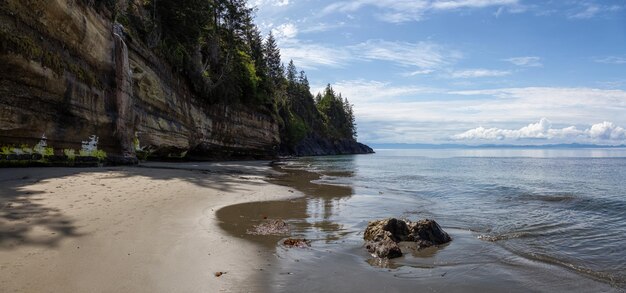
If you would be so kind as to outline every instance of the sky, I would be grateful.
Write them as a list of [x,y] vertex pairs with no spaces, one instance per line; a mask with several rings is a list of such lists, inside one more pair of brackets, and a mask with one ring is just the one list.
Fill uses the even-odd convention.
[[310,0],[249,0],[249,5],[256,7],[256,23],[264,34],[272,32],[278,40],[284,64],[292,60],[299,69],[306,71],[314,94],[323,89],[328,82],[354,105],[359,141],[367,143],[388,143],[531,144],[586,143],[610,145],[626,144],[626,0],[364,0],[342,1]]

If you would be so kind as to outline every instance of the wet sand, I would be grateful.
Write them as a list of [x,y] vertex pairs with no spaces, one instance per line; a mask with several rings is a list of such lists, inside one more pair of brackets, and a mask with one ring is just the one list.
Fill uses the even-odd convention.
[[[246,202],[295,198],[301,193],[263,181],[263,177],[273,172],[267,166],[267,162],[241,162],[235,163],[190,164],[149,163],[148,168],[126,167],[88,169],[52,168],[0,169],[0,291],[5,292],[257,292],[265,281],[257,279],[256,270],[273,256],[271,251],[262,249],[257,245],[229,235],[219,228],[215,212],[225,206]],[[226,272],[218,278],[216,272]]]
[[[217,212],[221,227],[234,236],[256,244],[273,253],[275,257],[266,259],[267,269],[257,271],[258,278],[264,280],[262,290],[269,292],[490,292],[621,292],[621,289],[591,277],[557,265],[531,260],[515,254],[492,242],[480,240],[477,233],[443,225],[444,229],[453,237],[453,242],[442,247],[413,252],[408,246],[404,257],[388,261],[372,258],[362,246],[362,232],[367,224],[364,215],[339,216],[344,205],[372,204],[372,199],[359,199],[350,186],[335,186],[312,183],[321,175],[300,170],[276,169],[287,173],[283,176],[276,176],[271,182],[289,187],[305,194],[305,197],[288,200],[241,204],[225,207]],[[312,240],[310,248],[304,249],[287,248],[280,245],[281,240],[288,236],[268,236],[250,235],[245,232],[256,224],[262,222],[264,217],[284,219],[292,228],[291,236],[302,237]]]

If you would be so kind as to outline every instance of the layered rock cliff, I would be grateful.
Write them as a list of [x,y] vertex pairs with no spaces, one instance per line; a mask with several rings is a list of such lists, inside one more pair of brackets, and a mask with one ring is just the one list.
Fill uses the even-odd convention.
[[[131,163],[137,160],[137,155],[159,158],[184,157],[194,159],[226,158],[230,157],[263,158],[277,155],[281,144],[279,122],[273,113],[249,106],[234,104],[211,104],[201,103],[184,75],[174,70],[141,41],[133,37],[109,15],[76,0],[53,0],[39,1],[5,0],[0,2],[0,143],[5,160],[9,154],[37,153],[36,146],[44,144],[47,154],[69,157],[85,155],[92,157],[96,149],[111,162]],[[294,154],[326,154],[363,152],[350,148],[357,142],[347,142],[345,146],[338,145],[326,150],[331,144],[307,142],[302,150]]]
[[364,144],[356,142],[353,140],[346,139],[340,140],[331,140],[320,136],[316,134],[311,134],[298,143],[295,147],[286,149],[282,152],[286,155],[305,156],[339,155],[352,154],[369,154],[374,152],[370,147]]
[[272,156],[280,142],[277,123],[271,115],[241,106],[223,105],[202,106],[197,102],[183,77],[175,75],[170,68],[142,44],[125,34],[123,28],[92,9],[70,1],[59,0],[41,1],[8,0],[3,2],[0,12],[0,141],[2,145],[10,145],[19,148],[36,145],[45,135],[48,145],[57,150],[70,149],[81,150],[81,143],[93,135],[98,137],[98,147],[106,152],[108,157],[116,161],[134,161],[136,149],[146,151],[157,157],[192,156],[206,158],[218,158],[237,156],[254,158]]

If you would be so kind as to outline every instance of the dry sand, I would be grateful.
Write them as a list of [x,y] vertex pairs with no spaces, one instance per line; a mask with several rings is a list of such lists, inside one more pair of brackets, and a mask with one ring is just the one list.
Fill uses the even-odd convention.
[[[272,171],[265,162],[242,162],[238,163],[186,164],[157,163],[142,167],[124,167],[89,169],[51,168],[0,169],[0,291],[5,292],[255,292],[263,281],[254,279],[258,269],[271,255],[251,243],[230,236],[219,228],[215,212],[221,207],[246,202],[284,199],[302,195],[285,187],[266,183],[262,177]],[[216,272],[226,272],[218,278]]]

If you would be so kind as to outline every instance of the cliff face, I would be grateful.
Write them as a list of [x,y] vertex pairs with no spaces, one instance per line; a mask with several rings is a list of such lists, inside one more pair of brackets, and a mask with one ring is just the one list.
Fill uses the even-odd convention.
[[277,153],[280,142],[278,123],[272,115],[243,106],[199,104],[185,78],[175,73],[147,47],[127,34],[122,27],[113,23],[110,18],[73,0],[26,1],[20,0],[5,0],[0,3],[0,146],[4,147],[5,156],[12,149],[33,149],[42,142],[58,156],[74,150],[76,154],[97,136],[97,149],[105,151],[107,159],[118,162],[134,162],[138,153],[161,157],[221,158],[228,157],[258,158],[272,156]]
[[332,155],[357,154],[369,154],[375,152],[368,146],[350,139],[334,140],[330,140],[317,134],[310,134],[296,145],[294,148],[284,151],[285,154],[292,154],[298,156],[309,156]]

